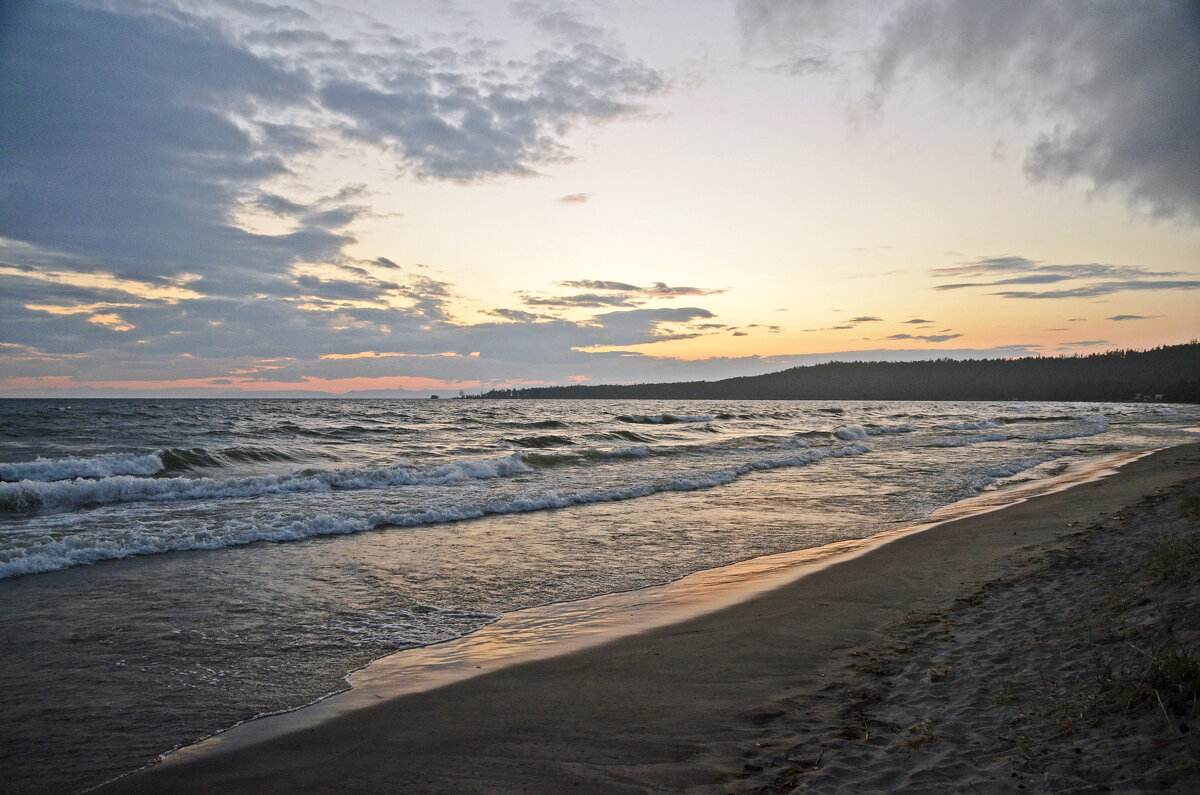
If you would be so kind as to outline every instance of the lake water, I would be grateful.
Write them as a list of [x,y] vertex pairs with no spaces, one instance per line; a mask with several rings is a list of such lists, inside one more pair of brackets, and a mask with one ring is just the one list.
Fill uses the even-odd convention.
[[1200,407],[1130,404],[751,401],[0,400],[0,637],[3,671],[0,759],[7,791],[56,792],[86,789],[254,715],[296,707],[345,687],[345,674],[383,655],[469,633],[516,609],[635,589],[747,558],[865,536],[918,521],[940,506],[980,493],[1055,475],[1072,461],[1195,440]]

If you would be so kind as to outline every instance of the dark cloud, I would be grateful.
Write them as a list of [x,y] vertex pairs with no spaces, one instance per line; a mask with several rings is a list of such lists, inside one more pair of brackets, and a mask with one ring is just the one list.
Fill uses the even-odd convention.
[[780,54],[787,63],[829,63],[832,48],[840,44],[846,56],[835,53],[844,67],[866,47],[873,87],[870,99],[881,104],[895,85],[911,75],[932,75],[960,89],[962,96],[1032,127],[1034,140],[1025,155],[1024,172],[1033,181],[1082,184],[1088,190],[1121,195],[1131,207],[1155,217],[1200,222],[1200,91],[1200,5],[1191,0],[1130,3],[1125,0],[991,2],[987,0],[889,2],[885,0],[739,0],[738,12],[748,44]]
[[1160,315],[1145,316],[1133,314],[1120,314],[1105,318],[1109,320],[1114,321],[1143,320],[1161,317]]
[[498,309],[492,310],[490,314],[504,318],[511,321],[518,322],[530,323],[542,320],[549,320],[556,319],[552,316],[528,312],[520,310],[506,309]]
[[561,196],[558,200],[560,203],[569,204],[584,204],[588,202],[592,194],[588,193],[578,193]]
[[882,322],[883,319],[875,316],[858,316],[849,320],[850,324],[855,324],[867,322]]
[[[165,277],[192,272],[219,273],[228,293],[261,281],[264,274],[284,274],[297,263],[334,261],[354,238],[343,230],[365,211],[348,192],[315,203],[261,189],[268,180],[290,174],[297,163],[336,133],[369,141],[396,155],[397,165],[429,178],[467,180],[533,172],[536,165],[565,156],[562,137],[579,123],[605,121],[633,113],[640,99],[662,87],[658,74],[607,42],[585,42],[543,50],[528,58],[478,61],[445,48],[428,51],[377,26],[358,41],[336,40],[312,28],[308,15],[287,7],[227,2],[221,13],[239,13],[251,32],[239,37],[237,24],[207,18],[180,6],[81,2],[20,4],[5,21],[14,31],[0,53],[0,235],[64,257],[86,258],[89,267],[135,278]],[[246,208],[296,221],[296,228],[285,234],[255,234],[233,220]],[[276,26],[268,43],[259,20],[267,18]]]
[[[556,32],[537,52],[522,56],[490,43],[430,48],[371,23],[354,40],[333,38],[300,10],[254,2],[222,1],[217,20],[192,3],[117,3],[81,1],[6,5],[0,52],[0,276],[0,336],[6,377],[64,375],[98,379],[212,377],[240,369],[262,378],[302,381],[305,367],[322,362],[313,375],[361,366],[396,368],[396,357],[335,359],[368,351],[403,351],[406,358],[494,350],[503,362],[583,362],[578,346],[640,344],[682,333],[707,310],[685,310],[682,315],[606,315],[575,323],[517,310],[495,310],[506,322],[462,325],[452,316],[453,286],[429,277],[399,278],[400,265],[386,257],[364,260],[346,255],[354,223],[368,213],[364,189],[352,185],[320,198],[290,193],[279,185],[297,184],[311,160],[331,145],[370,143],[405,171],[427,178],[466,181],[533,173],[538,166],[567,156],[563,137],[581,124],[624,118],[664,84],[658,74],[600,34],[546,6],[516,9],[540,30]],[[267,219],[283,233],[250,232],[255,219]],[[386,281],[371,273],[380,268],[394,274]],[[612,309],[614,301],[596,300],[595,308]],[[616,306],[636,307],[617,293]]]
[[241,110],[249,99],[267,110],[303,103],[309,89],[304,76],[236,46],[213,24],[183,14],[117,13],[62,3],[24,5],[16,20],[18,33],[0,53],[0,197],[0,236],[97,262],[116,273],[143,278],[211,268],[238,271],[252,261],[258,270],[280,271],[297,261],[334,257],[349,239],[317,224],[282,236],[256,235],[238,228],[228,219],[243,197],[262,181],[287,172],[280,153],[264,147]]
[[299,275],[295,281],[305,294],[321,298],[333,300],[364,301],[380,301],[402,288],[398,283],[386,282],[368,276],[362,281],[335,279],[323,279],[310,275]]
[[935,321],[919,318],[914,318],[903,322],[906,324],[930,324]]

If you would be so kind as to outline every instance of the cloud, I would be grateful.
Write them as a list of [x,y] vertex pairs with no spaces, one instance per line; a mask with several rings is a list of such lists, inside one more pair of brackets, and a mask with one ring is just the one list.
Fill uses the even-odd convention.
[[[254,4],[224,5],[220,21],[184,6],[63,2],[19,4],[5,19],[9,31],[0,61],[0,237],[22,242],[65,260],[83,258],[86,269],[141,279],[203,272],[228,295],[268,288],[298,263],[335,261],[355,238],[345,229],[366,211],[350,190],[318,201],[266,188],[273,180],[296,175],[311,158],[349,142],[372,144],[402,169],[426,178],[465,181],[534,173],[538,166],[568,156],[563,137],[579,124],[627,117],[664,84],[656,72],[605,40],[545,48],[523,58],[459,55],[446,47],[430,49],[375,24],[355,39],[333,39],[302,11]],[[253,232],[236,219],[247,210],[292,222],[292,230],[270,234]],[[273,27],[263,31],[264,12]]]
[[568,204],[584,204],[588,202],[592,194],[588,193],[576,193],[562,196],[558,200],[559,203]]
[[864,49],[872,86],[867,99],[881,106],[895,85],[911,75],[929,76],[957,88],[962,97],[1029,128],[1033,141],[1025,153],[1024,172],[1034,182],[1079,183],[1092,192],[1117,194],[1134,210],[1161,219],[1200,222],[1200,93],[1200,6],[1189,0],[1155,2],[1030,0],[1009,3],[863,0],[739,0],[738,15],[748,47],[777,53],[785,71],[789,63],[808,63],[853,68]]
[[[602,122],[632,115],[641,109],[640,100],[663,89],[664,82],[654,70],[629,58],[615,45],[579,42],[557,50],[543,50],[515,70],[511,64],[496,64],[480,75],[453,55],[439,51],[436,56],[397,44],[377,80],[367,82],[346,74],[321,84],[317,95],[322,106],[346,118],[345,135],[393,150],[420,177],[467,182],[493,177],[534,175],[537,165],[566,159],[566,148],[560,139],[581,122]],[[492,74],[499,69],[510,74]]]
[[953,266],[931,269],[930,273],[936,277],[961,276],[990,276],[1009,273],[1023,274],[1014,279],[1030,279],[1047,278],[1051,280],[1082,278],[1137,278],[1147,276],[1169,276],[1180,275],[1179,271],[1151,271],[1140,267],[1107,265],[1096,263],[1053,265],[1044,265],[1037,261],[1019,256],[1004,256],[1000,257],[983,257]]
[[[556,7],[522,4],[517,15],[552,36],[525,53],[500,42],[434,36],[435,47],[372,22],[349,17],[340,29],[361,28],[348,38],[335,38],[302,10],[257,3],[117,3],[72,1],[6,5],[0,58],[0,336],[5,377],[121,379],[229,378],[301,383],[306,376],[350,376],[355,367],[395,376],[396,357],[357,357],[362,352],[383,351],[418,357],[452,351],[466,369],[477,351],[497,353],[484,367],[511,374],[514,361],[547,375],[550,361],[584,362],[579,346],[640,344],[697,332],[689,324],[711,314],[697,307],[676,315],[608,314],[572,322],[518,309],[497,309],[495,323],[461,323],[452,314],[455,287],[383,256],[360,259],[347,253],[370,199],[361,186],[348,185],[325,195],[305,186],[319,159],[347,154],[389,158],[399,172],[427,179],[469,182],[535,173],[541,166],[570,157],[566,138],[576,127],[633,116],[664,85],[660,75],[594,28],[557,12]],[[662,285],[636,289],[637,301],[600,289],[593,309],[633,308],[643,301],[708,292]],[[428,365],[448,372],[461,365],[452,357]]]
[[558,283],[564,286],[579,289],[606,290],[630,292],[639,292],[642,288],[626,283],[613,281],[586,279],[581,280],[563,281]]
[[957,282],[934,285],[933,289],[941,291],[975,288],[986,288],[1022,284],[1051,284],[1072,281],[1090,281],[1086,284],[1057,290],[1038,291],[1005,290],[989,293],[1003,298],[1051,299],[1096,297],[1127,291],[1188,290],[1200,289],[1200,279],[1165,279],[1160,277],[1190,275],[1180,271],[1154,271],[1134,266],[1120,266],[1096,263],[1048,265],[1019,256],[981,258],[949,267],[931,269],[930,274],[936,278],[956,276],[990,276],[990,281]]
[[919,318],[914,318],[903,322],[906,324],[930,324],[935,321]]
[[1180,280],[1176,281],[1126,281],[1108,282],[1061,290],[1036,292],[1030,291],[1002,291],[989,294],[1007,298],[1046,299],[1079,298],[1097,297],[1121,292],[1136,291],[1181,290],[1193,290],[1200,289],[1200,280]]
[[958,333],[950,334],[924,335],[912,335],[905,333],[891,334],[886,339],[895,340],[920,340],[935,343],[940,343],[963,336],[964,335]]
[[[256,270],[277,274],[296,262],[331,258],[351,239],[322,223],[302,223],[292,232],[280,235],[251,234],[229,221],[233,212],[260,183],[287,172],[285,157],[299,145],[283,146],[244,115],[247,101],[268,109],[303,104],[309,90],[304,76],[235,45],[214,24],[184,14],[116,13],[64,3],[23,5],[13,15],[15,33],[0,53],[0,103],[6,110],[0,122],[0,236],[89,260],[121,275],[148,278],[209,268],[234,274],[253,262]],[[306,208],[275,202],[274,209],[301,212]]]
[[629,307],[638,306],[641,302],[631,300],[627,295],[617,294],[582,293],[568,296],[549,296],[543,297],[527,295],[522,296],[522,302],[531,306],[542,306],[566,308],[575,307],[591,308],[608,306]]
[[516,15],[533,23],[534,27],[542,34],[566,40],[581,41],[591,41],[603,38],[605,32],[601,27],[586,22],[578,15],[563,7],[560,3],[538,2],[531,0],[518,0],[509,5]]
[[662,282],[654,282],[651,286],[641,289],[644,294],[656,297],[703,296],[724,293],[724,289],[708,289],[686,286],[671,287]]
[[[872,322],[883,322],[882,318],[874,316],[867,316],[865,315],[852,318],[842,323],[828,327],[803,329],[804,332],[810,332],[834,330],[847,330],[855,328],[858,324]],[[839,309],[835,309],[831,311],[838,312],[844,311]]]
[[1105,318],[1109,320],[1114,321],[1143,320],[1161,317],[1161,315],[1144,316],[1133,314],[1120,314]]
[[554,316],[528,312],[520,310],[506,309],[499,309],[491,310],[489,314],[501,317],[514,322],[532,323],[541,320],[550,320],[555,319]]
[[578,289],[600,291],[558,296],[536,296],[522,293],[522,301],[525,305],[570,308],[590,308],[606,306],[635,307],[643,305],[647,299],[671,299],[684,296],[691,297],[712,295],[723,293],[725,289],[711,289],[688,286],[670,286],[663,282],[655,282],[645,288],[623,282],[589,279],[559,281],[562,286]]

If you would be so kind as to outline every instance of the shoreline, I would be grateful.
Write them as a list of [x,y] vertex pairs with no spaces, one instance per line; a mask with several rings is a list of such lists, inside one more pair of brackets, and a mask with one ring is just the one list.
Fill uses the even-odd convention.
[[666,583],[512,611],[492,623],[466,635],[385,655],[346,675],[347,687],[299,707],[253,717],[198,741],[164,753],[159,760],[139,770],[201,758],[249,746],[320,724],[389,699],[426,691],[515,665],[565,655],[732,607],[818,571],[852,559],[899,538],[924,531],[947,522],[1004,509],[1028,499],[1108,477],[1124,465],[1158,451],[1148,450],[1112,454],[1082,461],[1055,476],[965,498],[936,509],[926,521],[885,530],[872,535],[788,552],[771,554],[692,573]]
[[[919,540],[940,529],[944,535],[944,528],[964,522],[981,522],[985,525],[996,521],[995,516],[1007,515],[1024,504],[1055,499],[1055,494],[1028,496],[1015,495],[1017,502],[1013,505],[1014,493],[1021,490],[1020,486],[1010,492],[1004,492],[1004,504],[987,508],[991,513],[975,514],[965,519],[953,517],[936,522],[930,526],[917,526],[913,528],[903,528],[899,531],[888,531],[883,534],[898,534],[899,538],[891,539],[889,544],[877,537],[861,540],[856,544],[869,547],[857,550],[851,560],[841,557],[831,560],[825,560],[815,563],[816,571],[797,573],[794,569],[783,578],[784,584],[775,581],[773,586],[751,594],[749,602],[743,602],[729,608],[725,605],[719,605],[704,614],[696,614],[679,622],[677,614],[670,623],[639,627],[633,631],[641,634],[593,639],[580,646],[573,646],[564,652],[560,646],[550,654],[514,661],[510,659],[503,660],[496,669],[483,671],[472,679],[460,680],[445,686],[435,683],[430,687],[439,687],[433,691],[414,693],[398,698],[396,692],[368,695],[370,688],[361,687],[360,682],[370,682],[373,687],[390,679],[395,682],[395,666],[390,671],[388,667],[378,668],[380,660],[356,674],[355,689],[339,694],[316,705],[320,706],[350,694],[355,694],[358,699],[350,709],[327,712],[314,721],[308,721],[308,717],[317,717],[318,712],[313,712],[314,706],[303,707],[298,711],[286,713],[273,717],[283,719],[283,723],[292,722],[288,730],[273,739],[266,739],[267,735],[260,733],[270,718],[243,724],[229,733],[218,735],[196,746],[191,746],[169,755],[164,762],[109,783],[103,788],[121,792],[124,787],[135,789],[146,787],[153,788],[167,785],[171,789],[186,787],[186,782],[198,782],[210,775],[216,775],[212,783],[220,782],[223,787],[233,786],[252,787],[252,781],[270,781],[273,788],[278,783],[273,775],[263,779],[247,778],[241,775],[233,775],[242,763],[234,763],[234,758],[244,761],[248,752],[254,759],[265,753],[277,759],[271,769],[280,770],[290,770],[300,777],[287,779],[302,790],[308,787],[298,782],[311,782],[309,778],[298,770],[295,766],[305,767],[304,760],[296,758],[294,754],[285,752],[279,749],[294,747],[295,743],[306,742],[307,737],[326,735],[341,738],[337,742],[346,741],[347,737],[343,729],[352,723],[357,728],[349,734],[358,734],[359,730],[369,727],[380,710],[403,711],[403,705],[420,701],[422,706],[431,706],[433,710],[445,711],[446,699],[450,704],[450,721],[439,724],[443,731],[450,729],[448,734],[443,735],[446,742],[453,743],[458,740],[457,724],[475,711],[462,704],[462,691],[468,691],[478,695],[481,687],[483,692],[492,692],[497,682],[515,680],[538,689],[535,682],[528,681],[539,679],[529,672],[545,667],[561,669],[575,659],[587,659],[594,663],[600,663],[600,670],[607,670],[603,661],[608,652],[614,648],[635,647],[632,656],[646,662],[646,648],[638,648],[645,641],[661,642],[690,632],[688,628],[698,623],[708,626],[707,632],[728,632],[731,615],[735,623],[746,620],[744,615],[755,607],[762,608],[762,603],[778,603],[787,591],[793,591],[806,582],[821,584],[826,580],[845,581],[848,570],[862,568],[853,564],[878,555],[882,552],[896,546],[921,545]],[[510,788],[533,781],[539,781],[538,777],[530,779],[519,776],[512,778],[511,773],[496,775],[497,770],[468,781],[488,782],[487,787],[505,782]],[[704,769],[704,765],[686,764],[681,767],[677,764],[667,766],[674,770],[671,777],[682,776],[690,781],[692,774],[699,775]],[[605,736],[620,725],[620,721],[613,723],[611,716],[605,721],[594,721],[595,729],[601,730],[600,737]],[[438,788],[437,779],[412,779],[413,787],[428,788]],[[407,656],[412,657],[413,652],[431,650],[444,651],[445,643],[422,650],[411,650],[383,659],[388,660]],[[1106,469],[1105,461],[1090,468],[1091,477],[1102,477]],[[1140,454],[1160,459],[1164,456],[1188,448],[1170,448],[1164,452],[1149,454]],[[1059,493],[1064,496],[1088,487],[1075,484],[1075,489],[1070,489],[1068,484],[1062,484],[1057,488],[1069,490]],[[557,755],[539,752],[532,755],[547,764]],[[806,610],[821,612],[821,604],[827,609],[833,602],[820,602],[816,606],[806,605]],[[627,670],[618,677],[607,671],[608,678],[628,682],[630,674]],[[414,764],[409,759],[402,769],[420,769],[421,764]],[[508,710],[500,710],[490,717],[503,720]],[[234,743],[230,742],[229,734],[239,734],[245,739]],[[1104,485],[1112,479],[1091,480],[1091,486]],[[691,575],[666,586],[657,586],[651,589],[670,587],[697,575]],[[696,658],[696,649],[685,650],[684,657]],[[544,710],[532,710],[545,718],[562,718],[562,716],[546,716]],[[423,737],[419,740],[414,740],[416,747],[427,747]],[[618,783],[606,778],[605,788],[610,784],[623,788]],[[733,660],[718,660],[722,669]],[[295,718],[306,712],[307,716],[298,723]],[[791,616],[795,621],[797,617],[803,625],[804,616]],[[828,649],[822,659],[828,663]],[[542,701],[548,695],[542,687]],[[204,753],[196,753],[196,749],[203,747]],[[432,754],[432,758],[440,758],[443,754]],[[589,776],[583,776],[584,781],[593,781]],[[465,637],[469,639],[480,633],[474,633]],[[553,719],[547,719],[546,723],[554,725]],[[627,598],[630,594],[613,594]],[[562,608],[562,605],[549,605],[553,608]],[[492,735],[492,742],[498,741],[498,737]],[[572,686],[562,686],[569,692]],[[510,704],[509,709],[515,713],[521,711],[512,709]],[[660,652],[653,652],[652,656],[659,656]],[[726,771],[726,776],[732,775],[732,771]],[[896,590],[896,584],[892,584],[892,591]],[[839,566],[829,566],[838,561]],[[635,687],[635,692],[645,689]],[[449,779],[444,785],[450,787]],[[514,754],[517,759],[523,754]],[[719,568],[709,572],[720,572]],[[455,778],[457,782],[463,783],[461,779]],[[816,616],[809,616],[809,622]],[[462,715],[465,708],[468,715]],[[957,507],[962,503],[952,503]],[[604,642],[605,646],[599,646],[600,642]],[[635,595],[642,592],[630,592]],[[359,743],[351,742],[355,747]],[[473,784],[467,784],[469,790]],[[882,605],[875,605],[876,610]],[[448,641],[452,644],[459,641]],[[984,500],[990,496],[985,494]],[[841,609],[846,605],[838,605]]]

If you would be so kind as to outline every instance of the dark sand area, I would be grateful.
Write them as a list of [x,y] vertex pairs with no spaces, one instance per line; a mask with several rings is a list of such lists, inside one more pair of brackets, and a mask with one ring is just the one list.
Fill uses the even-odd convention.
[[382,701],[272,739],[210,754],[183,754],[106,786],[104,792],[458,792],[895,790],[994,791],[1094,789],[1195,791],[1200,784],[1200,726],[1193,730],[1200,655],[1200,446],[1186,444],[1127,463],[1116,475],[910,534],[729,608],[562,655],[506,667],[442,687]]

